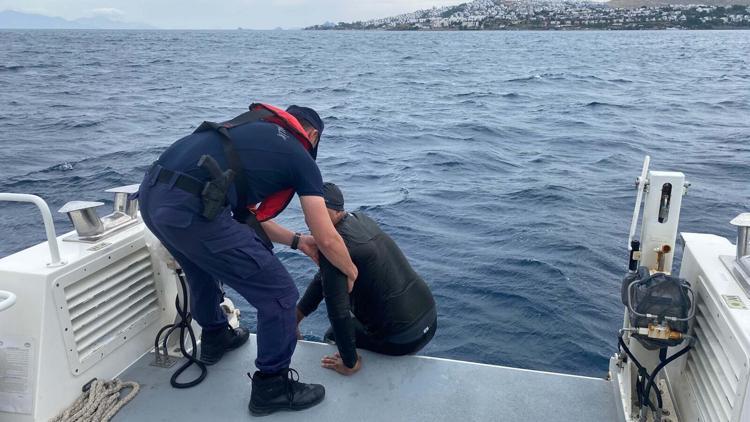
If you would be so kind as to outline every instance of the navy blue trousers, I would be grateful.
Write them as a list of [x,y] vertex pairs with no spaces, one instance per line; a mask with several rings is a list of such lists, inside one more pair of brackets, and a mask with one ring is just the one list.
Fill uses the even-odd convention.
[[206,330],[221,328],[227,325],[226,316],[219,306],[223,298],[219,281],[231,287],[246,299],[258,311],[257,340],[258,345],[256,365],[261,372],[275,372],[288,367],[296,345],[296,329],[295,306],[299,294],[291,276],[271,250],[264,246],[249,226],[235,222],[228,206],[213,220],[209,221],[201,215],[202,205],[200,198],[173,186],[174,180],[167,184],[156,181],[160,167],[156,164],[145,176],[138,194],[142,219],[146,225],[180,264],[187,278],[191,311],[194,319]]

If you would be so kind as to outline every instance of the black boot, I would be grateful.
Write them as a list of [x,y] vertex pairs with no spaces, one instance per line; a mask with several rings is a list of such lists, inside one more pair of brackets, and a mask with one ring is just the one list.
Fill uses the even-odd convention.
[[269,375],[262,374],[257,370],[252,377],[252,390],[249,409],[253,416],[264,416],[280,410],[300,411],[312,407],[323,401],[325,394],[324,386],[317,384],[308,384],[299,382],[299,375],[296,370],[288,368],[277,374]]
[[218,362],[223,356],[226,351],[235,349],[243,345],[249,339],[249,331],[241,327],[234,329],[227,325],[225,328],[208,331],[204,330],[201,335],[201,353],[200,360],[208,365],[212,365]]

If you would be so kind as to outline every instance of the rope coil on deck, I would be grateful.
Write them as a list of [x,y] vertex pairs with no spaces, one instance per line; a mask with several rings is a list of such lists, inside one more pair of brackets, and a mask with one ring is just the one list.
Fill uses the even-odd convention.
[[[129,402],[138,394],[140,386],[137,382],[123,382],[117,378],[111,381],[95,380],[88,385],[88,389],[84,386],[84,392],[72,405],[53,418],[48,422],[108,422],[123,406]],[[132,390],[123,397],[121,397],[121,393],[128,388]]]

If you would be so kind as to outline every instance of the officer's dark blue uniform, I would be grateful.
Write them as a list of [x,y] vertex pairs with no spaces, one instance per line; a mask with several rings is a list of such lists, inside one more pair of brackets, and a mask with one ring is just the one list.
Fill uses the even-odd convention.
[[[229,204],[213,221],[201,216],[203,205],[199,197],[180,188],[177,178],[190,178],[202,183],[209,179],[209,174],[197,165],[203,154],[213,156],[224,170],[228,167],[220,136],[215,130],[192,134],[179,140],[166,150],[146,174],[139,191],[141,215],[146,225],[171,253],[184,270],[190,287],[192,315],[204,330],[218,329],[227,326],[227,320],[218,303],[223,299],[218,280],[234,289],[258,310],[257,342],[258,350],[256,365],[262,373],[275,373],[288,367],[296,344],[295,305],[299,295],[292,278],[272,251],[263,244],[251,228],[234,220],[230,210],[237,200],[233,185],[228,192]],[[310,195],[323,196],[323,185],[321,176],[315,161],[299,142],[281,127],[271,123],[257,122],[236,127],[229,130],[249,184],[247,193],[248,204],[256,204],[274,192],[291,187],[301,196]]]

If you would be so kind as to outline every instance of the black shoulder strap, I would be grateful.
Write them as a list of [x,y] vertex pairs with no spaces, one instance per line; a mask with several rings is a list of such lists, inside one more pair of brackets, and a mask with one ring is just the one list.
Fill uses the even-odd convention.
[[248,212],[245,222],[251,229],[253,229],[260,240],[268,249],[273,249],[273,244],[269,237],[267,233],[264,229],[254,213]]
[[259,121],[272,115],[271,111],[262,108],[258,108],[244,113],[226,122],[218,123],[205,121],[193,132],[196,133],[211,130],[217,131],[221,136],[222,145],[229,167],[235,174],[234,182],[237,199],[237,206],[232,210],[234,218],[238,221],[244,223],[251,213],[247,208],[247,193],[249,185],[241,160],[234,146],[234,142],[229,133],[228,129],[238,126]]
[[233,217],[240,222],[244,222],[247,218],[250,212],[247,208],[247,194],[249,186],[246,175],[239,156],[234,147],[234,143],[226,127],[220,125],[217,130],[221,136],[222,144],[229,167],[235,174],[235,188],[237,199],[237,204],[233,210]]
[[227,128],[231,128],[245,124],[256,122],[267,118],[273,116],[273,114],[271,111],[264,108],[251,109],[255,105],[251,105],[250,111],[245,112],[230,120],[222,123],[221,125]]

